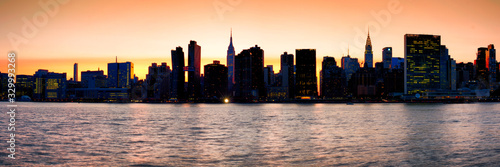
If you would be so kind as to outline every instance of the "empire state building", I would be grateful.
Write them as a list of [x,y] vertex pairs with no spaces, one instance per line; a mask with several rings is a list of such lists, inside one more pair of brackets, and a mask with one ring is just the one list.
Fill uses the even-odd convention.
[[230,42],[230,43],[228,47],[227,53],[227,57],[228,75],[228,89],[230,93],[232,90],[233,85],[235,84],[234,77],[234,64],[235,50],[233,46],[232,37],[232,31],[231,29]]

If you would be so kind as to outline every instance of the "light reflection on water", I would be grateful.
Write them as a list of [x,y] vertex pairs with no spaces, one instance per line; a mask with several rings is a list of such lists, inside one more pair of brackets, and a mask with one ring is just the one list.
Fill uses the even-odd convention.
[[[306,166],[311,165],[358,166],[362,165],[423,166],[477,165],[496,166],[500,165],[500,104],[494,103],[462,104],[357,104],[353,105],[337,104],[95,104],[73,103],[19,103],[16,128],[16,160],[7,160],[5,151],[1,153],[5,158],[0,158],[0,164],[84,166],[128,166],[132,165],[143,166],[186,166],[221,165],[234,166],[293,165]],[[0,123],[6,127],[8,119],[3,113]],[[0,108],[5,111],[6,103],[0,103]],[[0,128],[3,135],[7,133],[6,128]],[[4,141],[2,147],[7,147]]]

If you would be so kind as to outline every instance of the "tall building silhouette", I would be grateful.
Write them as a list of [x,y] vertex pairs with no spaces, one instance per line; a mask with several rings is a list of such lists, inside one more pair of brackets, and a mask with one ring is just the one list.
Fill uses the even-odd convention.
[[365,63],[363,67],[366,68],[373,68],[373,56],[372,45],[369,32],[368,30],[368,34],[365,47],[365,55],[364,53],[365,59]]
[[409,34],[404,35],[405,41],[405,65],[405,76],[405,90],[404,88],[406,94],[421,94],[426,91],[440,89],[440,57],[441,37],[437,35]]
[[383,58],[382,56],[383,60],[383,68],[386,69],[391,69],[392,67],[392,47],[385,47],[382,52]]
[[230,42],[227,52],[227,58],[228,76],[228,90],[231,91],[232,91],[233,86],[235,83],[235,64],[234,66],[235,60],[235,50],[233,45],[232,34],[232,30],[231,28]]
[[307,99],[315,99],[318,95],[316,69],[316,49],[296,49],[296,84],[295,86],[296,92],[295,96],[298,98]]
[[358,59],[356,58],[351,58],[348,50],[348,52],[347,56],[343,56],[341,59],[341,67],[344,71],[346,79],[346,84],[351,78],[352,74],[353,74],[360,69],[360,65]]
[[294,98],[294,85],[295,87],[294,78],[294,59],[293,54],[289,54],[286,52],[285,52],[281,55],[280,59],[281,59],[280,67],[280,71],[282,80],[281,83],[283,88],[284,87],[285,88],[287,93],[286,97],[292,99],[290,98]]
[[330,99],[336,97],[342,97],[346,94],[345,85],[346,81],[345,80],[345,74],[342,69],[337,66],[336,61],[334,57],[325,56],[323,59],[322,65],[322,69],[320,72],[320,93],[322,98],[325,99]]
[[176,49],[171,51],[172,68],[171,81],[171,88],[170,99],[173,100],[181,101],[185,100],[185,92],[184,85],[185,81],[184,62],[184,53],[182,47],[178,46]]
[[142,93],[142,97],[147,99],[150,100],[168,100],[170,92],[170,86],[171,70],[167,63],[163,62],[161,65],[157,65],[157,63],[152,63],[152,64],[148,69],[148,73],[144,82],[143,85],[144,88]]
[[[488,49],[486,52],[486,67],[488,68],[489,76],[489,82],[491,86],[494,86],[494,83],[498,82],[497,77],[498,68],[496,60],[496,51],[493,44],[489,44],[491,45],[488,45]],[[491,87],[492,91],[496,88],[492,87]]]
[[246,50],[244,50],[235,57],[235,79],[236,83],[235,85],[236,95],[239,100],[246,101],[253,101],[264,98],[267,96],[264,79],[264,52],[261,48],[256,45],[256,46]]
[[204,89],[205,97],[211,99],[217,100],[221,100],[227,96],[227,86],[228,82],[226,82],[228,77],[228,67],[223,66],[225,65],[220,64],[220,61],[214,60],[212,64],[208,64],[204,66]]
[[274,83],[275,79],[273,65],[266,65],[268,66],[264,67],[264,81],[266,88],[269,87],[271,87]]
[[113,88],[131,88],[134,81],[134,65],[132,62],[128,62],[120,63],[117,62],[113,63],[108,63],[108,87]]
[[474,64],[476,75],[476,79],[478,83],[479,89],[488,89],[489,87],[489,72],[486,63],[486,53],[488,50],[488,48],[484,47],[480,47],[479,49],[478,47],[477,57],[475,61],[474,60]]
[[197,43],[196,41],[190,41],[190,43],[188,47],[188,66],[186,70],[187,72],[188,70],[188,85],[187,92],[189,100],[194,100],[201,96],[201,87],[200,78],[201,72],[200,74],[201,62],[201,48]]
[[441,55],[440,56],[440,81],[441,89],[446,90],[456,90],[456,61],[451,58],[449,54],[448,49],[445,45],[441,45],[440,48]]
[[74,66],[74,72],[73,79],[74,77],[73,81],[75,82],[78,82],[78,63],[75,63]]

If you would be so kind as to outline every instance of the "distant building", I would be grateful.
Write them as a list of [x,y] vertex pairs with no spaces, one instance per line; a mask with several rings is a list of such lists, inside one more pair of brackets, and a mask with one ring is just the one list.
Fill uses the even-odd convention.
[[184,53],[182,49],[182,47],[177,47],[176,50],[172,50],[171,52],[172,68],[171,80],[170,99],[175,101],[176,100],[181,101],[185,100],[185,94],[184,85],[185,81],[184,64]]
[[457,88],[469,88],[471,82],[472,83],[474,79],[475,81],[474,70],[474,64],[472,63],[460,63],[456,64],[456,76],[457,74],[456,80],[457,80],[456,84]]
[[107,78],[104,74],[103,70],[92,71],[88,70],[86,71],[82,71],[81,74],[81,82],[82,88],[105,88],[107,84],[106,83]]
[[341,63],[341,67],[344,71],[346,78],[346,82],[348,82],[351,78],[352,74],[359,70],[360,69],[360,65],[357,58],[351,58],[349,54],[347,56],[343,57],[342,56]]
[[152,63],[152,64],[148,69],[148,73],[145,80],[143,84],[142,98],[149,100],[169,100],[170,88],[171,83],[170,85],[171,70],[169,66],[165,62],[158,66],[157,63]]
[[295,86],[296,94],[295,93],[296,98],[311,99],[315,99],[318,95],[316,69],[316,49],[297,49],[296,52],[296,62],[295,62],[297,70],[296,71],[296,82]]
[[16,98],[20,98],[23,96],[27,96],[31,98],[33,98],[33,91],[34,81],[34,77],[30,75],[16,75]]
[[384,96],[388,96],[403,95],[404,93],[405,82],[404,81],[405,76],[404,75],[404,69],[399,69],[395,68],[397,69],[393,69],[384,75],[383,82],[383,86],[384,84],[382,95]]
[[[227,52],[227,57],[228,75],[228,90],[229,92],[232,92],[233,85],[235,84],[235,64],[234,66],[235,60],[235,50],[233,44],[232,35],[232,31],[231,29],[230,42]],[[231,97],[233,94],[231,93]]]
[[352,75],[351,81],[350,79],[348,83],[349,90],[353,95],[354,96],[375,96],[376,94],[376,76],[375,69],[373,68],[362,68]]
[[190,41],[190,43],[188,49],[188,65],[186,70],[184,71],[188,71],[188,84],[187,93],[189,100],[195,100],[201,96],[201,83],[200,78],[201,74],[200,70],[201,66],[201,48],[197,43],[196,41]]
[[237,99],[244,101],[252,101],[265,98],[267,95],[265,87],[264,76],[264,52],[261,48],[256,45],[256,46],[246,50],[244,50],[235,57],[235,69],[236,93]]
[[365,46],[365,63],[363,67],[366,68],[373,68],[373,54],[372,47],[373,49],[370,37],[369,32],[368,33],[368,34]]
[[497,77],[498,67],[496,59],[496,51],[493,44],[489,44],[491,45],[488,45],[488,49],[486,52],[486,67],[488,68],[489,76],[489,82],[493,84],[493,83],[498,82]]
[[486,65],[486,53],[488,50],[488,48],[482,47],[480,48],[478,48],[477,57],[474,63],[476,75],[475,74],[476,78],[475,79],[477,80],[479,88],[477,89],[489,89],[489,73],[488,69]]
[[204,89],[205,97],[209,99],[213,99],[220,100],[227,97],[227,90],[228,82],[226,82],[228,77],[228,68],[223,65],[221,65],[219,61],[214,60],[212,64],[208,64],[204,66]]
[[280,56],[281,61],[280,68],[281,68],[280,72],[281,76],[281,86],[284,87],[286,94],[286,98],[294,98],[294,89],[295,85],[294,80],[295,82],[294,73],[294,59],[293,54],[289,54],[285,52]]
[[74,90],[76,93],[76,98],[81,99],[79,100],[101,101],[106,101],[125,100],[129,100],[130,98],[130,89],[128,88],[75,88]]
[[74,72],[73,79],[74,77],[73,81],[75,82],[78,82],[78,63],[75,63],[74,66]]
[[441,45],[440,48],[441,55],[440,56],[440,84],[441,89],[446,90],[456,90],[456,64],[455,60],[452,59],[448,53],[448,50],[445,45]]
[[275,79],[273,67],[272,65],[266,65],[268,66],[264,67],[264,80],[266,88],[269,87],[270,87],[274,84],[275,80],[274,82]]
[[0,73],[0,99],[8,99],[7,95],[8,93],[8,88],[9,90],[8,86],[9,82],[8,83],[9,76],[8,78],[8,73]]
[[325,56],[323,59],[322,65],[322,69],[320,72],[320,93],[322,98],[325,99],[330,99],[336,97],[344,97],[346,94],[346,88],[345,83],[346,85],[346,79],[344,71],[339,67],[337,65],[334,57]]
[[58,73],[48,72],[48,70],[38,70],[34,75],[34,89],[33,98],[36,99],[42,100],[51,99],[61,99],[65,98],[66,90],[67,79],[66,78],[66,73]]
[[383,58],[382,56],[383,60],[383,68],[386,69],[392,69],[392,47],[385,47],[382,52]]
[[288,92],[287,88],[279,86],[272,86],[267,88],[267,95],[268,101],[282,101],[288,99]]
[[404,69],[404,67],[405,59],[403,58],[398,57],[394,57],[393,56],[391,65],[392,69]]
[[424,92],[431,90],[440,89],[440,49],[441,43],[440,36],[436,35],[407,34],[406,34],[405,37],[405,91],[406,94],[421,94]]
[[108,81],[107,83],[109,88],[131,88],[134,82],[134,64],[131,62],[127,62],[121,63],[115,62],[117,63],[108,63]]

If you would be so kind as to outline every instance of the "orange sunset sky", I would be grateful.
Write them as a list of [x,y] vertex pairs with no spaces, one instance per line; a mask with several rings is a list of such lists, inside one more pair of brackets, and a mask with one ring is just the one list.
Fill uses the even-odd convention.
[[295,49],[312,48],[317,50],[317,67],[319,72],[323,56],[334,56],[340,67],[340,59],[350,44],[350,55],[364,61],[363,55],[367,32],[369,26],[374,53],[374,62],[381,61],[383,47],[393,47],[393,57],[403,57],[404,34],[408,33],[441,35],[442,44],[448,46],[450,55],[458,62],[473,62],[478,47],[485,47],[489,44],[500,44],[500,0],[382,0],[374,1],[348,0],[257,0],[127,0],[0,0],[0,52],[6,56],[0,59],[1,72],[7,72],[7,53],[14,50],[17,54],[17,74],[33,74],[38,69],[47,69],[53,72],[66,72],[68,79],[73,78],[73,64],[78,62],[80,71],[103,69],[106,73],[107,63],[114,62],[117,55],[119,62],[132,61],[135,66],[135,74],[143,80],[151,63],[166,62],[171,67],[170,51],[178,46],[183,47],[187,61],[187,47],[190,40],[196,40],[202,49],[202,66],[218,59],[225,65],[230,32],[232,27],[235,50],[238,53],[257,44],[264,50],[265,65],[274,65],[275,72],[279,72],[279,56],[285,51],[295,54]]

